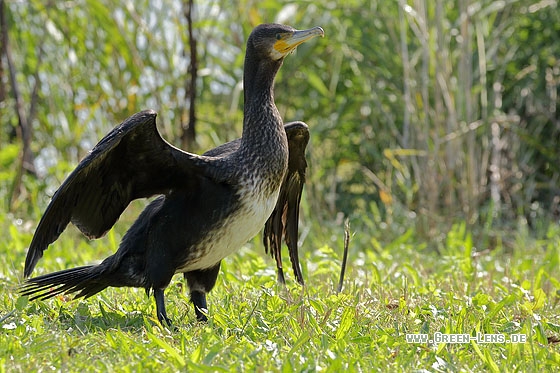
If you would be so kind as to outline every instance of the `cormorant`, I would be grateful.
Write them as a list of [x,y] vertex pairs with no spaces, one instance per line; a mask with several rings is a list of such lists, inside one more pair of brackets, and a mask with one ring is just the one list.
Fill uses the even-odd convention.
[[38,225],[26,256],[24,276],[29,277],[49,244],[54,243],[70,221],[90,238],[100,238],[113,226],[129,203],[134,199],[160,195],[146,207],[124,236],[117,251],[99,264],[64,270],[26,280],[21,289],[22,294],[44,299],[63,293],[77,293],[76,297],[89,297],[108,287],[143,287],[148,295],[153,291],[159,322],[170,324],[164,304],[164,291],[175,273],[183,273],[198,320],[205,321],[207,309],[206,294],[214,287],[222,259],[238,249],[264,227],[264,247],[276,258],[279,282],[284,282],[280,253],[281,237],[285,237],[296,278],[303,284],[298,258],[297,239],[299,204],[305,176],[306,165],[304,152],[309,136],[305,123],[295,122],[284,125],[274,102],[273,80],[285,57],[300,44],[324,33],[320,27],[299,31],[285,25],[263,24],[255,28],[248,38],[244,67],[244,113],[242,137],[213,149],[200,156],[186,152],[174,147],[161,138],[156,127],[156,112],[149,110],[135,114],[124,121],[99,142],[68,177],[54,195]]

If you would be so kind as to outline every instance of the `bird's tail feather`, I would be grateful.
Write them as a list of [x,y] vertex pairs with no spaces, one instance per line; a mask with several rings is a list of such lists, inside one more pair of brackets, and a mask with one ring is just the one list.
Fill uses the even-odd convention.
[[84,266],[73,268],[40,276],[26,280],[19,290],[20,294],[26,296],[32,296],[29,300],[39,299],[44,300],[64,293],[66,294],[79,292],[74,298],[86,297],[87,298],[105,289],[108,285],[99,281],[102,272],[99,266]]

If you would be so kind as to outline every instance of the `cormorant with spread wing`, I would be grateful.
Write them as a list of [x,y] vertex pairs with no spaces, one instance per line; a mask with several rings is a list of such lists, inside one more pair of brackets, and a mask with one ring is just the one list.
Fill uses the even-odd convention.
[[280,253],[281,237],[285,237],[296,279],[303,284],[298,258],[297,239],[299,204],[305,176],[306,163],[304,153],[309,137],[307,125],[299,121],[284,125],[274,102],[273,82],[285,56],[306,40],[325,34],[320,27],[299,31],[285,25],[266,24],[256,27],[248,38],[244,68],[244,117],[242,138],[212,149],[201,156],[179,150],[161,138],[156,128],[156,112],[144,111],[131,116],[102,139],[68,177],[54,195],[37,227],[26,257],[24,275],[28,278],[49,244],[56,240],[70,221],[91,239],[101,237],[111,228],[132,199],[161,195],[147,206],[122,239],[118,251],[98,264],[64,270],[26,280],[21,290],[22,294],[44,299],[63,293],[77,293],[76,297],[89,297],[108,287],[141,287],[153,292],[159,321],[170,324],[164,305],[164,291],[175,273],[183,273],[198,320],[206,320],[206,295],[214,286],[222,259],[239,248],[258,233],[264,225],[264,246],[276,259],[279,281],[284,282]]

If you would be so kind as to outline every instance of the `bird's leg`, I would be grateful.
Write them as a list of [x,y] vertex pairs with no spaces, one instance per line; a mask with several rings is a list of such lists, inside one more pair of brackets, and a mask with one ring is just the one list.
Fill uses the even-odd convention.
[[159,322],[163,325],[167,324],[167,326],[171,326],[172,322],[171,321],[167,316],[165,306],[164,294],[164,290],[157,288],[159,289],[154,289],[153,293],[156,303],[156,309],[157,315]]
[[201,322],[207,322],[207,317],[206,315],[208,311],[207,309],[206,294],[201,291],[192,291],[190,295],[191,301],[193,303],[197,320]]
[[214,266],[207,269],[190,271],[184,273],[184,277],[190,290],[190,297],[195,309],[195,313],[198,321],[206,322],[207,318],[206,314],[208,310],[207,308],[206,295],[215,285],[220,266],[220,262]]

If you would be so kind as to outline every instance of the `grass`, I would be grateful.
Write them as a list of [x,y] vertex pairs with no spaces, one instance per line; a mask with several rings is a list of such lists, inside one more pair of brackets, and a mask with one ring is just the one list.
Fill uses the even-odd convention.
[[[440,243],[430,244],[418,237],[413,229],[391,232],[391,226],[373,220],[355,224],[350,250],[350,259],[343,292],[336,293],[343,242],[343,227],[311,226],[302,251],[306,288],[295,285],[291,271],[287,273],[288,289],[276,285],[273,260],[265,256],[257,239],[224,261],[217,285],[209,296],[210,315],[208,324],[197,324],[180,276],[176,276],[166,292],[168,313],[179,329],[172,332],[156,323],[154,302],[140,289],[109,289],[87,300],[70,301],[69,297],[61,296],[51,300],[29,302],[26,297],[19,297],[15,289],[20,282],[25,254],[35,223],[1,215],[0,231],[5,239],[0,242],[0,372],[56,371],[283,371],[475,371],[550,371],[560,369],[559,271],[560,227],[553,225],[538,238],[523,229],[495,240],[493,249],[475,248],[470,233],[461,224],[442,235]],[[37,269],[37,274],[97,261],[114,250],[128,223],[124,222],[102,240],[88,242],[72,230],[66,232],[45,254]],[[407,343],[406,333],[423,333],[432,338],[436,332],[451,334],[500,334],[509,339],[516,334],[525,334],[526,343]]]

